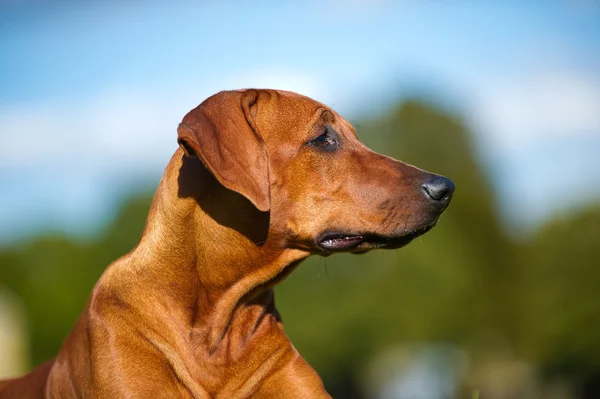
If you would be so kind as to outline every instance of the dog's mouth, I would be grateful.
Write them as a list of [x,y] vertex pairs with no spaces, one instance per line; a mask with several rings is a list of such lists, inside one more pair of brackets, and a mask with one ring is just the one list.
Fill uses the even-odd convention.
[[326,252],[363,252],[372,249],[382,248],[385,249],[395,249],[400,248],[406,245],[416,238],[424,234],[433,228],[435,224],[431,224],[402,235],[396,236],[389,236],[374,234],[353,234],[330,232],[322,234],[317,241],[317,246]]

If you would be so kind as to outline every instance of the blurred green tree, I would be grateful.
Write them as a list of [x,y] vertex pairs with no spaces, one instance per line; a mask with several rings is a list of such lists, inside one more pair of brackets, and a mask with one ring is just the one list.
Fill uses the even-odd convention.
[[598,291],[600,287],[600,204],[594,204],[571,215],[559,217],[547,224],[534,235],[523,252],[523,285],[525,293],[522,297],[523,323],[521,327],[523,331],[522,351],[533,361],[541,366],[543,371],[551,378],[555,377],[573,379],[583,390],[590,393],[586,397],[600,397],[600,299]]

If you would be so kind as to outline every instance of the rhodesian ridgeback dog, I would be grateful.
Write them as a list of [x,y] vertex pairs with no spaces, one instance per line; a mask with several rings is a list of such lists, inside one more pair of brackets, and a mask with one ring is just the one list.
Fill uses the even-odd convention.
[[254,89],[216,93],[186,115],[178,129],[178,149],[167,166],[151,207],[142,237],[136,249],[111,264],[95,286],[85,310],[65,342],[56,359],[43,364],[25,377],[0,383],[1,398],[328,398],[321,380],[287,338],[274,303],[273,286],[287,277],[307,256],[344,252],[363,253],[375,248],[398,249],[433,227],[450,200],[455,187],[449,179],[429,173],[372,151],[359,142],[351,125],[327,106],[292,92]]

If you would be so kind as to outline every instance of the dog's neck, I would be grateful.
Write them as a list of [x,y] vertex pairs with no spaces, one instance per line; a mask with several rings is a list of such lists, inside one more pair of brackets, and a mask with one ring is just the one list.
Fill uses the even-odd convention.
[[[74,330],[57,362],[74,375],[87,367],[72,367],[68,352],[90,345],[90,337],[97,337],[92,341],[103,345],[92,345],[88,356],[106,359],[99,355],[106,352],[105,323],[115,323],[123,337],[110,349],[116,353],[125,348],[119,343],[129,340],[140,343],[140,349],[153,367],[167,366],[169,383],[180,387],[195,397],[281,397],[280,387],[285,387],[288,397],[328,397],[317,374],[296,351],[286,336],[275,306],[272,287],[287,275],[308,255],[306,251],[288,248],[284,236],[272,233],[281,230],[270,225],[270,213],[259,212],[247,199],[221,186],[196,158],[186,156],[178,149],[167,167],[156,193],[140,243],[133,251],[113,263],[105,272],[95,288],[86,312]],[[111,370],[113,359],[103,368],[98,365],[98,370]],[[64,381],[55,380],[54,389],[59,390]],[[92,374],[80,378],[91,384]],[[80,363],[86,365],[86,356],[82,353]],[[133,330],[122,326],[136,326]]]
[[258,329],[262,322],[271,322],[279,317],[274,305],[272,286],[289,274],[300,261],[308,255],[302,251],[285,249],[285,245],[269,234],[269,213],[260,212],[245,198],[222,187],[204,167],[197,158],[185,156],[178,150],[167,167],[154,199],[140,244],[131,255],[144,270],[144,275],[170,307],[171,314],[188,323],[200,346],[212,353],[219,351],[224,342],[231,349],[232,339],[244,341]]

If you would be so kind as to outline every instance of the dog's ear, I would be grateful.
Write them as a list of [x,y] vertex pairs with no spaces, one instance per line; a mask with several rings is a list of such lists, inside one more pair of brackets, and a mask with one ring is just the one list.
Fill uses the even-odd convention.
[[235,91],[221,92],[209,98],[185,116],[178,129],[178,142],[187,156],[198,156],[204,164],[222,185],[245,196],[261,211],[270,211],[269,171],[267,154],[264,142],[257,129],[254,120],[258,106],[259,94],[256,90],[247,90],[242,92]]

